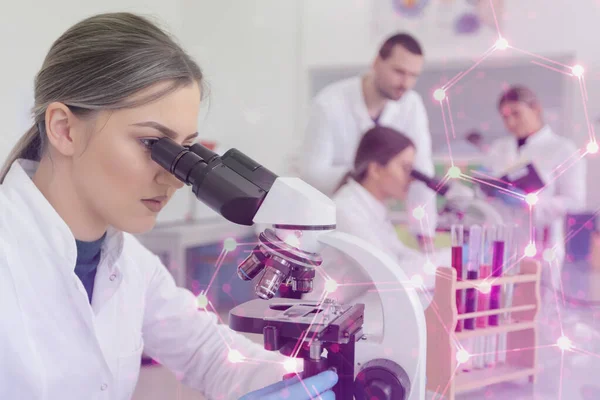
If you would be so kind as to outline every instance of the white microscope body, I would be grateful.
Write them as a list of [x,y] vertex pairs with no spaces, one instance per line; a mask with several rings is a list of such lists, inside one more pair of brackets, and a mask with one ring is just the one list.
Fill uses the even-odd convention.
[[[365,309],[364,338],[356,343],[355,376],[371,361],[390,360],[404,369],[410,380],[410,390],[406,399],[421,400],[425,398],[426,359],[426,325],[423,307],[409,279],[398,264],[389,256],[377,248],[357,237],[333,230],[313,230],[309,227],[335,226],[336,208],[332,200],[298,178],[277,178],[253,220],[256,224],[272,224],[279,239],[304,251],[323,254],[323,265],[328,262],[327,255],[333,255],[330,249],[340,252],[356,263],[370,280],[375,290],[366,290],[356,301],[366,300]],[[322,294],[314,289],[311,297],[316,298]],[[356,282],[364,285],[368,282]],[[379,302],[380,310],[375,306]],[[285,226],[290,228],[280,229]]]
[[[283,282],[289,284],[294,292],[307,294],[313,291],[313,282],[322,264],[328,262],[330,251],[339,252],[348,257],[348,263],[356,262],[370,279],[375,290],[364,294],[365,299],[376,299],[364,305],[344,305],[339,313],[336,304],[330,321],[320,326],[323,343],[341,344],[349,358],[342,360],[340,354],[328,354],[325,362],[341,361],[337,365],[345,371],[335,390],[344,394],[338,400],[357,398],[401,400],[423,400],[425,395],[426,329],[423,308],[407,277],[396,263],[382,252],[358,238],[335,231],[337,210],[331,199],[298,178],[281,178],[234,148],[221,156],[198,144],[185,148],[166,137],[152,144],[151,158],[191,188],[197,198],[230,221],[242,225],[267,225],[273,227],[259,234],[259,244],[238,269],[238,277],[248,281],[256,278],[255,294],[261,298],[243,304],[261,313],[249,315],[237,307],[229,313],[240,331],[262,333],[265,341],[274,344],[271,348],[281,349],[277,342],[302,337],[306,345],[306,337],[296,335],[300,322],[307,320],[306,315],[289,316],[268,305]],[[310,340],[310,355],[304,358],[305,365],[322,368],[320,344]],[[302,301],[296,301],[294,307],[300,311],[314,306],[305,307]],[[265,321],[265,313],[282,318]],[[343,360],[353,359],[354,368]],[[392,282],[394,291],[389,291]]]

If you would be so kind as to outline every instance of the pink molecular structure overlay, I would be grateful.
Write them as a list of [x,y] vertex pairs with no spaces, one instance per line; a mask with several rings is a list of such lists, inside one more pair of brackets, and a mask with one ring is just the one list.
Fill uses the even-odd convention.
[[[585,81],[584,69],[580,64],[569,66],[532,53],[511,45],[502,35],[496,19],[496,27],[498,34],[498,39],[471,67],[455,76],[442,86],[433,91],[433,99],[439,103],[445,129],[446,138],[451,164],[442,182],[445,183],[452,179],[459,179],[469,182],[476,182],[482,185],[488,185],[524,202],[529,207],[530,239],[521,256],[506,268],[505,272],[516,266],[520,260],[526,257],[535,257],[537,253],[532,225],[534,208],[538,202],[538,195],[568,169],[585,157],[598,153],[599,148],[592,123],[590,122],[587,105],[588,97]],[[530,57],[533,64],[572,77],[577,80],[585,114],[589,139],[584,148],[580,148],[553,171],[553,181],[535,193],[524,194],[495,186],[487,180],[482,180],[475,176],[471,176],[461,171],[459,167],[455,165],[452,156],[452,140],[456,139],[450,104],[450,89],[466,76],[473,71],[486,59],[494,53],[501,51],[512,51]],[[564,352],[570,351],[600,357],[578,348],[570,339],[565,336],[559,310],[559,302],[565,303],[559,297],[562,292],[562,282],[559,278],[561,291],[554,293],[556,309],[558,313],[561,335],[552,346],[557,348],[561,356],[561,373],[558,377],[560,384],[558,399],[562,398],[563,370]],[[460,344],[455,337],[452,342],[456,343],[456,359],[459,365],[467,363],[470,358],[484,354],[470,354]],[[556,259],[554,247],[544,250],[543,259],[560,277],[560,267]],[[423,207],[419,206],[414,209],[412,214],[414,218],[421,221],[421,227],[427,227],[428,222]],[[479,290],[483,293],[487,293],[495,278],[489,278],[489,283],[480,285]],[[442,398],[450,385],[449,381],[447,387],[435,394]],[[579,231],[574,231],[567,234],[565,242],[571,239]],[[452,328],[448,327],[447,332],[450,336],[455,336]],[[598,209],[588,223],[599,213]],[[543,344],[536,348],[549,347]],[[490,6],[494,10],[491,1]],[[529,349],[519,349],[523,351]]]
[[[586,118],[589,140],[586,145],[562,163],[554,172],[554,180],[583,158],[598,153],[599,148],[587,109],[588,98],[586,89],[584,68],[580,65],[569,66],[529,52],[514,46],[503,38],[496,19],[497,40],[471,67],[455,76],[433,92],[433,99],[439,103],[445,128],[446,138],[451,165],[441,183],[456,179],[495,187],[489,179],[483,180],[477,174],[469,175],[460,170],[452,158],[452,141],[456,139],[450,102],[450,89],[473,71],[486,59],[496,52],[512,51],[531,57],[531,62],[544,68],[572,77],[578,82]],[[208,287],[197,294],[197,307],[202,310],[213,312],[222,324],[223,323],[208,294],[223,263],[228,254],[234,251],[239,251],[245,256],[249,255],[258,243],[238,243],[233,239],[226,239]],[[232,348],[233,339],[232,332],[218,330],[228,350],[227,358],[233,368],[240,363],[263,363],[281,369],[282,375],[298,371],[300,364],[296,358],[291,358],[277,365],[271,360],[253,360],[244,355],[245,349]],[[536,256],[538,252],[535,244],[532,225],[534,208],[538,202],[538,196],[543,190],[525,195],[498,186],[496,189],[503,191],[526,204],[529,210],[530,230],[530,239],[521,256],[511,260],[512,264],[504,268],[507,272],[518,264],[523,258]],[[372,282],[348,282],[338,283],[319,267],[316,267],[318,277],[325,282],[324,291],[319,295],[322,303],[335,291],[344,286],[366,286]],[[555,343],[541,345],[536,348],[555,347],[562,360],[565,352],[577,352],[581,354],[594,355],[581,349],[565,336],[559,314],[559,322],[561,335],[557,337]],[[467,363],[469,359],[482,354],[470,354],[455,336],[453,327],[446,327],[446,331],[456,345],[456,359],[459,365]],[[412,216],[421,222],[422,231],[426,233],[429,222],[423,204],[412,210]],[[550,248],[543,251],[543,260],[559,275],[559,265],[554,254],[554,249]],[[401,283],[406,287],[423,288],[423,276],[416,274],[410,277],[410,281]],[[298,340],[292,355],[297,356],[303,344],[310,343],[315,337],[303,337]],[[423,275],[431,275],[435,273],[436,266],[428,259],[423,268]],[[488,278],[490,282],[485,282],[477,289],[482,293],[489,293],[495,278]],[[316,313],[311,325],[322,323],[325,313]],[[434,398],[442,398],[450,385],[449,381],[446,388],[440,388],[439,392],[435,393]],[[231,285],[225,284],[221,289],[226,295],[231,296]],[[556,307],[559,311],[559,302],[565,302],[555,293]],[[557,376],[561,383],[558,395],[562,399],[562,367],[561,376]],[[569,232],[564,240],[569,241],[577,232]],[[281,238],[287,242],[295,238]],[[490,0],[490,6],[493,12],[493,4]],[[436,196],[432,196],[431,201],[435,201]],[[306,388],[308,395],[313,394]],[[231,279],[239,279],[235,275]]]

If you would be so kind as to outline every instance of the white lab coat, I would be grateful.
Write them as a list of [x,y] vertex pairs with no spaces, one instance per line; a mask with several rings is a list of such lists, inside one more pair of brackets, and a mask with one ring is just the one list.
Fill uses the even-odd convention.
[[[357,182],[351,179],[332,196],[336,206],[336,230],[358,237],[381,250],[397,261],[398,265],[409,279],[418,274],[423,278],[423,284],[416,292],[424,309],[430,305],[435,284],[435,270],[428,271],[424,268],[428,259],[436,266],[451,266],[451,249],[442,249],[428,256],[408,248],[400,241],[389,216],[387,207]],[[344,254],[331,248],[326,248],[322,253],[324,261],[314,279],[314,290],[302,298],[317,301],[325,289],[326,280],[331,279],[339,284],[335,291],[328,294],[328,298],[350,304],[361,303],[365,305],[365,332],[377,336],[383,334],[383,326],[385,319],[382,313],[381,302],[370,277],[361,267],[373,268],[373,266],[361,266]],[[399,286],[391,282],[383,283],[390,284],[390,290],[399,290]]]
[[[346,173],[353,169],[355,155],[360,141],[365,132],[374,126],[374,122],[369,115],[364,100],[362,89],[362,77],[355,77],[334,83],[321,91],[314,100],[302,145],[296,161],[296,171],[301,178],[327,195],[331,196]],[[432,146],[427,115],[423,102],[419,94],[412,90],[406,92],[399,101],[388,101],[379,120],[379,125],[391,127],[404,133],[414,142],[416,149],[415,169],[433,177],[435,171],[432,159]],[[409,211],[411,231],[415,234],[423,234],[433,237],[437,223],[437,212],[434,192],[420,182],[415,182],[410,188],[407,199],[407,209],[412,210],[415,206],[424,205],[427,217],[425,224],[421,228],[421,221],[415,220]]]
[[0,376],[0,399],[70,400],[129,400],[137,382],[142,351],[175,372],[187,384],[202,391],[208,398],[235,399],[248,392],[268,385],[281,379],[283,371],[277,364],[232,364],[227,361],[228,348],[226,342],[245,356],[254,359],[280,360],[280,355],[266,351],[242,336],[217,323],[215,315],[197,309],[192,293],[175,285],[172,277],[156,256],[140,244],[132,235],[110,229],[104,242],[96,277],[91,306],[84,288],[74,271],[76,256],[75,240],[69,228],[30,179],[38,163],[19,159],[13,165],[0,189],[0,307],[2,318],[0,326],[0,354],[2,361]]
[[356,181],[351,179],[332,196],[336,206],[337,230],[356,236],[368,242],[382,250],[398,261],[399,266],[409,278],[417,274],[421,275],[425,287],[429,290],[433,289],[435,281],[435,275],[424,268],[428,259],[436,266],[451,266],[451,249],[442,249],[427,256],[420,252],[408,248],[400,241],[396,230],[390,219],[387,207]]
[[[560,266],[565,255],[564,218],[568,212],[582,211],[585,207],[586,197],[586,164],[585,159],[580,159],[581,152],[570,139],[555,134],[550,127],[546,125],[539,131],[527,139],[526,143],[518,150],[516,138],[509,136],[496,140],[492,145],[489,153],[484,160],[484,166],[491,170],[495,175],[503,174],[505,170],[516,164],[532,162],[548,186],[538,195],[538,202],[533,208],[533,220],[535,228],[539,255],[544,250],[539,247],[539,241],[546,226],[550,236],[546,247],[554,247],[556,256]],[[528,215],[522,223],[524,230],[529,238],[529,219]]]

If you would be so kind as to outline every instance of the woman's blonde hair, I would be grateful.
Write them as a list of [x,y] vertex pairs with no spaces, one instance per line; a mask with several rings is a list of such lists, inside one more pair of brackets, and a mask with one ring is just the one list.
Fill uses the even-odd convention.
[[[203,75],[201,69],[173,38],[149,20],[141,16],[129,13],[106,13],[90,17],[74,25],[53,43],[35,79],[33,116],[34,124],[20,139],[11,151],[0,172],[1,184],[14,161],[21,158],[39,161],[47,148],[47,137],[45,133],[45,112],[51,102],[60,102],[68,106],[73,113],[82,117],[100,110],[112,110],[139,106],[157,99],[182,87],[197,82],[202,85]],[[173,82],[163,90],[135,101],[129,99],[132,95],[159,82]]]
[[540,106],[540,103],[535,93],[529,88],[525,86],[521,85],[514,85],[503,91],[498,100],[497,107],[499,111],[506,102],[523,102],[530,107]]

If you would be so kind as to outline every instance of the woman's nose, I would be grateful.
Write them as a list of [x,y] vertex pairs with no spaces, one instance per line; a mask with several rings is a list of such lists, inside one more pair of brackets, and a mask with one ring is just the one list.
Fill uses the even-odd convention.
[[159,184],[167,185],[176,189],[176,190],[182,188],[184,185],[184,183],[178,179],[172,174],[165,170],[163,170],[158,174],[157,179],[156,179]]

